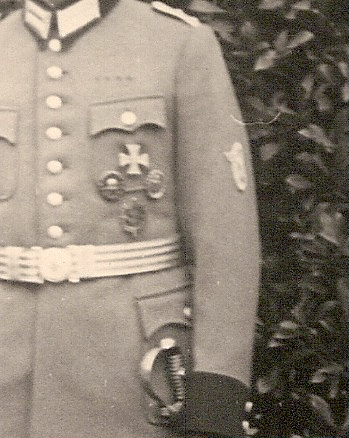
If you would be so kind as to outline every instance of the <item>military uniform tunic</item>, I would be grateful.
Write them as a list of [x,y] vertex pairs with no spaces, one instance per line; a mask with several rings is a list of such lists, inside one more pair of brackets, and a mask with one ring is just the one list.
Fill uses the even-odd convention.
[[[258,247],[256,207],[247,137],[218,45],[209,27],[181,19],[134,0],[121,0],[101,14],[102,1],[83,0],[53,12],[41,4],[26,0],[23,10],[12,13],[0,23],[0,73],[0,438],[145,438],[189,436],[192,431],[237,435],[237,418],[249,382],[258,282]],[[187,376],[188,415],[179,429],[163,426],[152,410],[156,401],[143,388],[139,370],[143,355],[156,350],[163,340],[175,340],[183,351]],[[161,384],[163,367],[160,360],[153,384],[167,389],[167,380]]]

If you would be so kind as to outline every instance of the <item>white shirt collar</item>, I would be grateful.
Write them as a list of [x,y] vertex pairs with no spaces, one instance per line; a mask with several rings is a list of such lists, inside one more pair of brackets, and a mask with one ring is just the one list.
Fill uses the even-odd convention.
[[62,39],[79,30],[95,20],[101,17],[99,0],[81,0],[63,9],[52,11],[46,9],[40,6],[32,0],[25,0],[24,15],[24,22],[38,34],[41,38],[46,39],[48,38],[53,17],[56,13],[58,32],[58,37]]

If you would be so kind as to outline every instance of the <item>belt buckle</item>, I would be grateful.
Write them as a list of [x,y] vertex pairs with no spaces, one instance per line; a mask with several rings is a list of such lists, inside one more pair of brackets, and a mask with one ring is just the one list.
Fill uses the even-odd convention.
[[62,282],[68,280],[71,271],[72,265],[72,257],[70,251],[66,248],[60,248],[57,247],[53,248],[47,248],[42,250],[41,255],[39,262],[40,273],[44,280],[55,283]]

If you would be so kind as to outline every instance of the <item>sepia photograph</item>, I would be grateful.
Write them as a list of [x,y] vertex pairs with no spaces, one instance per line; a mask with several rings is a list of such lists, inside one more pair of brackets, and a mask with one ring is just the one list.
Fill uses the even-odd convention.
[[0,0],[0,438],[344,438],[348,432],[348,21],[346,0]]

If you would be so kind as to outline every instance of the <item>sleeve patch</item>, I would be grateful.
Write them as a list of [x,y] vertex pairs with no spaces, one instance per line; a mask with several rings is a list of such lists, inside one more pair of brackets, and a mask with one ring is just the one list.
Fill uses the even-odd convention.
[[245,161],[243,149],[242,144],[236,141],[229,152],[224,152],[225,156],[231,165],[231,170],[233,175],[234,181],[239,191],[245,191],[247,184],[247,174]]

